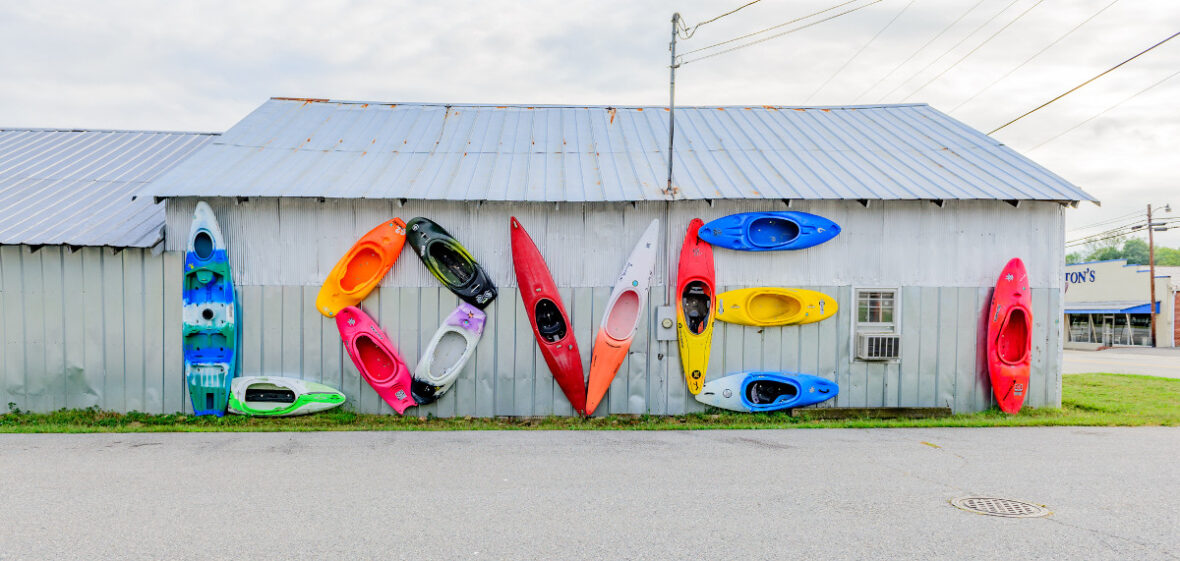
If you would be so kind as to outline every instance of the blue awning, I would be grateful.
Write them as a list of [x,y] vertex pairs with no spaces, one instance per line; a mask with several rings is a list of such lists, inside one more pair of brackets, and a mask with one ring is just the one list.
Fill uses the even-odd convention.
[[[1065,314],[1151,314],[1150,303],[1145,303],[1127,306],[1125,303],[1112,307],[1107,303],[1081,303],[1075,304],[1073,308],[1067,304]],[[1160,303],[1156,301],[1155,308],[1155,313],[1159,313],[1160,307]]]

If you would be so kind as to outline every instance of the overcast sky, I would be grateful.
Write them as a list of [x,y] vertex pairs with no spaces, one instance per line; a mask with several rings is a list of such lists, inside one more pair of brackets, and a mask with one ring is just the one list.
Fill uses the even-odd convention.
[[[581,104],[667,104],[670,14],[679,11],[691,26],[742,4],[744,0],[483,2],[211,1],[40,1],[0,3],[0,126],[224,131],[270,96],[317,97],[348,100]],[[787,36],[682,66],[677,75],[677,104],[726,104],[823,105],[923,101],[985,132],[1052,98],[1180,30],[1180,0],[1064,0],[882,0],[863,9]],[[1180,76],[1172,78],[1047,144],[1041,144],[1180,70],[1179,37],[1046,108],[995,134],[997,138],[1101,199],[1101,208],[1087,203],[1067,213],[1068,230],[1142,209],[1147,203],[1172,203],[1180,216]],[[706,26],[679,45],[682,52],[729,39],[838,4],[843,0],[765,0]],[[1106,10],[1005,79],[990,84],[1106,6]],[[1180,246],[1180,228],[1161,235],[1163,243]],[[829,15],[872,2],[859,0]]]

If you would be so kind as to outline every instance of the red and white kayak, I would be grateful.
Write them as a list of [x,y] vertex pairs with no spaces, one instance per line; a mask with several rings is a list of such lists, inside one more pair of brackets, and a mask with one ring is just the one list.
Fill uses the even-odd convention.
[[1011,414],[1018,413],[1026,396],[1030,378],[1031,356],[1031,337],[1033,321],[1031,309],[1032,303],[1026,268],[1020,258],[1013,258],[1004,268],[996,284],[989,310],[986,349],[986,355],[993,392],[1002,411]]
[[646,303],[658,248],[659,220],[652,221],[633,250],[616,283],[609,300],[593,348],[587,391],[586,414],[592,414],[600,403],[627,354],[641,322]]
[[676,295],[677,337],[682,366],[690,395],[696,395],[701,392],[706,375],[710,352],[714,317],[716,310],[715,273],[712,246],[699,239],[698,232],[705,222],[696,217],[689,224],[679,258]]
[[539,347],[549,369],[573,408],[580,414],[585,414],[586,388],[580,353],[569,318],[550,272],[536,245],[516,218],[511,216],[510,222],[512,255],[515,272],[524,307],[531,323]]
[[358,307],[348,306],[339,311],[335,317],[338,329],[347,351],[362,376],[385,402],[400,414],[404,414],[405,410],[416,405],[411,395],[411,373],[404,361],[393,347],[387,335],[370,316]]

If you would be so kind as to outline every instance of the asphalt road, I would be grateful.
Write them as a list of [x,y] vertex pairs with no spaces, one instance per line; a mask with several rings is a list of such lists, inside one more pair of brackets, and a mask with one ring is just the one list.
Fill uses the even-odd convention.
[[[1180,428],[1026,428],[653,432],[228,433],[67,435],[0,435],[0,559],[637,559],[901,558],[910,559],[1180,559],[1180,480],[1174,471],[1180,454]],[[1054,514],[1041,519],[1006,519],[961,512],[947,501],[970,494],[1020,499],[1048,506]]]
[[1064,350],[1063,373],[1068,374],[1098,372],[1147,375],[1174,378],[1180,378],[1180,348],[1144,348],[1140,349],[1119,347],[1100,351]]

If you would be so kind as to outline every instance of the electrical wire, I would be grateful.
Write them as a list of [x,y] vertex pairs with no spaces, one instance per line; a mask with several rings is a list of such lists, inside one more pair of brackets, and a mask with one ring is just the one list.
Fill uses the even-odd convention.
[[951,23],[945,27],[937,34],[921,46],[866,89],[855,97],[862,98],[891,76],[902,67],[940,38],[948,31],[956,25],[986,0],[978,0],[975,4],[970,7]]
[[990,135],[1053,103],[1058,100],[1096,80],[1122,66],[1166,43],[1180,34],[1179,31],[1146,49],[1106,70],[1050,100],[994,129],[986,134]]
[[804,104],[806,104],[844,70],[861,54],[871,45],[905,13],[917,0],[910,0],[898,13],[867,42],[817,88],[805,99]]
[[1078,128],[1103,115],[1121,105],[1179,75],[1180,71],[1177,71],[1128,97],[1110,106],[1098,113],[1088,118],[1029,149],[1029,151],[1035,150]]
[[1135,211],[1130,213],[1101,221],[1093,223],[1070,230],[1071,232],[1075,232],[1113,223],[1131,219],[1142,213],[1139,211]]
[[884,0],[873,0],[867,4],[809,23],[800,26],[795,28],[733,47],[716,52],[697,57],[693,59],[683,61],[679,64],[686,64],[710,58],[738,50],[758,44],[789,34],[799,31],[859,10],[880,2]]
[[993,87],[1001,81],[1005,79],[1045,52],[1065,39],[1084,25],[1089,22],[1112,6],[1121,0],[1114,0],[1072,28],[1049,44],[1026,59],[1018,65],[951,109],[950,113],[953,113],[965,105],[969,103]]
[[948,55],[980,31],[1019,1],[1020,0],[1011,0],[1009,3],[977,27],[938,57],[916,72],[912,74],[879,99],[880,102],[900,89],[911,80],[921,74]]
[[844,2],[817,12],[796,18],[783,23],[756,31],[737,37],[681,53],[681,56],[695,53],[738,41],[744,39],[763,33],[767,32],[828,12],[856,2],[861,0],[848,0]]
[[681,38],[686,40],[691,38],[695,34],[696,30],[705,25],[716,21],[761,1],[762,0],[753,0],[734,9],[710,19],[696,24],[690,31],[683,23],[683,18],[680,19],[680,25],[684,33]]
[[953,69],[977,51],[1020,19],[1030,11],[1039,5],[1045,0],[1038,0],[987,38],[982,42],[953,63],[948,67],[930,79],[908,95],[904,99],[910,98]]

